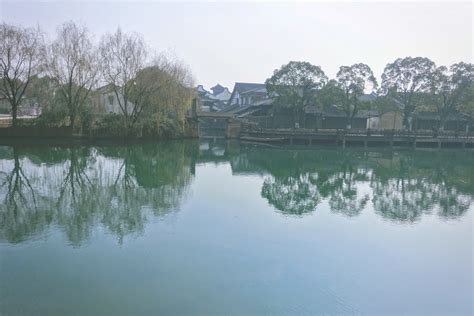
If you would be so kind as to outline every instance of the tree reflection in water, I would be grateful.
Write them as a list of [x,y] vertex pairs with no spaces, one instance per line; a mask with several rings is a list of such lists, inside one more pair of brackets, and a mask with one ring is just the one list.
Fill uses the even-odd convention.
[[474,170],[468,153],[463,152],[438,154],[434,153],[414,153],[396,157],[384,165],[380,164],[376,166],[371,181],[371,187],[373,191],[373,204],[376,212],[386,218],[391,220],[413,222],[421,218],[423,213],[427,214],[435,212],[443,218],[448,219],[456,218],[464,214],[472,203],[474,191],[472,177]]
[[3,169],[0,172],[0,191],[2,202],[0,202],[0,238],[8,240],[12,242],[20,242],[30,236],[40,233],[44,228],[44,223],[49,223],[51,218],[51,212],[47,209],[42,208],[38,200],[38,194],[34,188],[29,177],[25,174],[19,156],[21,151],[17,148],[10,148],[8,155],[12,158],[9,162],[12,164],[10,173]]
[[185,153],[189,144],[176,142],[157,146],[141,146],[92,148],[78,147],[54,149],[60,159],[51,161],[47,158],[36,155],[42,150],[13,147],[7,161],[3,163],[1,170],[12,161],[12,171],[0,173],[1,192],[4,202],[0,209],[0,238],[13,243],[21,242],[39,234],[52,224],[63,230],[71,244],[79,246],[89,238],[95,226],[102,225],[122,242],[124,237],[129,234],[138,234],[143,232],[150,215],[162,216],[178,208],[180,202],[185,196],[192,177],[191,157]]
[[152,218],[159,218],[178,209],[190,186],[196,162],[229,162],[234,175],[253,174],[263,177],[261,196],[278,211],[286,215],[302,217],[313,212],[322,204],[328,206],[331,212],[352,218],[373,207],[375,213],[388,220],[400,223],[417,221],[425,214],[436,214],[446,220],[459,218],[468,211],[473,202],[474,190],[474,152],[441,152],[405,151],[400,152],[345,150],[282,150],[240,145],[234,142],[215,149],[212,145],[201,146],[196,142],[177,142],[128,146],[78,147],[0,147],[0,240],[17,243],[45,234],[51,225],[59,227],[72,245],[79,246],[89,239],[95,227],[102,226],[122,243],[126,235],[143,233],[146,225]]
[[[381,152],[366,153],[358,151],[325,150],[301,152],[273,150],[271,154],[262,152],[257,156],[271,157],[273,164],[255,157],[254,163],[265,169],[271,174],[265,177],[261,194],[271,205],[284,214],[300,216],[315,211],[320,203],[326,201],[332,212],[348,216],[357,216],[371,203],[376,213],[389,220],[400,222],[413,222],[419,220],[423,213],[436,213],[444,219],[453,219],[462,216],[469,208],[473,201],[474,189],[473,181],[474,169],[472,153],[460,152],[399,152],[395,153]],[[252,161],[256,153],[251,151],[247,160]]]
[[316,187],[312,182],[309,174],[304,174],[300,175],[281,178],[267,177],[264,181],[261,192],[262,196],[267,199],[269,203],[282,212],[287,214],[302,215],[302,214],[312,212],[320,201],[320,194]]

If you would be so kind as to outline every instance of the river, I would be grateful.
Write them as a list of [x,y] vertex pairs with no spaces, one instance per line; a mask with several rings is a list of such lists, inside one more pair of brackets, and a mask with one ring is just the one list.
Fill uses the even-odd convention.
[[194,141],[172,141],[155,144],[82,146],[17,145],[0,147],[0,315],[263,315],[366,314],[473,314],[473,267],[474,152],[441,150],[400,151],[327,148],[299,149],[261,147],[232,142]]

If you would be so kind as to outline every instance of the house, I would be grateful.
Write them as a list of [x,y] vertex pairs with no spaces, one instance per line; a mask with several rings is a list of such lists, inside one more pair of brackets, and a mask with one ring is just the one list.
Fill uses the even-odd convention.
[[199,85],[195,88],[200,101],[200,110],[204,112],[215,112],[220,110],[225,107],[231,95],[231,94],[228,88],[224,87],[219,84],[211,88],[212,93],[206,90],[203,85]]
[[212,95],[216,96],[217,95],[225,91],[225,90],[229,91],[228,90],[227,88],[222,86],[219,84],[215,85],[215,86],[210,88],[211,91],[212,89]]
[[267,93],[265,84],[253,83],[248,83],[236,82],[228,103],[228,105],[251,105],[256,102],[263,100],[267,98]]
[[[413,115],[413,128],[416,130],[436,130],[440,128],[440,117],[439,113],[435,112],[422,111],[420,112],[415,112]],[[444,130],[451,131],[465,131],[469,125],[469,118],[463,114],[457,113],[453,113],[445,117]]]
[[219,101],[219,102],[226,103],[228,102],[231,96],[231,94],[227,87],[223,87],[219,84],[211,88],[213,97]]
[[214,108],[216,101],[213,96],[211,92],[207,91],[203,86],[204,85],[199,85],[196,87],[196,91],[198,98],[199,110],[205,112],[215,112]]
[[[111,113],[118,114],[123,114],[123,111],[120,104],[123,104],[123,96],[119,95],[118,97],[113,88],[113,84],[108,84],[97,89],[92,93],[91,100],[93,112],[96,114],[107,114]],[[133,110],[133,103],[127,101],[127,110],[130,114]]]
[[220,110],[221,112],[234,113],[238,117],[242,117],[250,115],[265,115],[271,107],[273,100],[268,97],[265,84],[236,82],[232,93],[226,106]]
[[366,102],[375,100],[378,97],[376,93],[374,92],[369,93],[371,94],[364,94],[358,97],[358,100],[362,102]]
[[378,117],[378,121],[372,126],[369,128],[376,129],[395,130],[399,130],[403,129],[403,114],[401,111],[397,110],[388,110],[390,111],[386,111],[379,113]]
[[[310,128],[333,129],[343,129],[347,128],[348,122],[347,115],[345,112],[341,111],[334,106],[327,107],[326,109],[322,110],[315,106],[309,106],[305,108],[305,121],[303,126]],[[378,113],[372,111],[360,110],[356,114],[352,119],[352,124],[351,128],[356,129],[364,129],[368,128],[372,125],[374,125],[377,120]]]

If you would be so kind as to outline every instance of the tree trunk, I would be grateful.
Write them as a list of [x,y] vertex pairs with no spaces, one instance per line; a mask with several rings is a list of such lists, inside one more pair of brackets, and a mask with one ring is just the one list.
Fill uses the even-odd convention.
[[295,129],[299,129],[300,127],[300,111],[298,110],[295,111],[294,127]]
[[351,129],[352,127],[352,116],[350,115],[349,114],[346,118],[346,129]]
[[12,104],[12,127],[16,127],[17,125],[18,104]]
[[445,126],[446,122],[446,119],[444,115],[442,116],[440,116],[439,125],[439,129],[440,131],[444,131]]
[[410,130],[410,125],[411,125],[409,121],[410,121],[410,115],[409,111],[405,110],[404,113],[403,120],[403,124],[404,128]]
[[75,116],[75,114],[71,114],[69,115],[70,123],[70,127],[73,133],[74,133],[75,121],[76,114]]

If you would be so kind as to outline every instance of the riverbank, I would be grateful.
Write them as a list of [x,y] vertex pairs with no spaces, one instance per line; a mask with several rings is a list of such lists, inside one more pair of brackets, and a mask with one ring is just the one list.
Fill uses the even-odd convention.
[[4,127],[0,128],[0,143],[5,145],[20,143],[67,144],[76,143],[80,144],[129,143],[141,143],[154,142],[163,140],[180,139],[193,139],[198,137],[196,124],[189,124],[182,133],[174,135],[158,135],[144,132],[131,134],[130,136],[124,136],[117,133],[115,134],[111,131],[98,133],[97,131],[78,131],[74,130],[69,126],[65,126],[55,127],[34,125],[30,126]]
[[331,129],[319,130],[297,129],[249,129],[243,123],[243,128],[238,128],[239,132],[230,137],[226,134],[219,137],[203,137],[199,132],[198,124],[189,124],[183,133],[178,135],[162,136],[151,135],[144,133],[136,134],[132,136],[125,136],[121,135],[115,136],[109,133],[74,133],[70,127],[25,126],[0,128],[0,144],[4,145],[27,144],[55,144],[59,145],[82,144],[131,144],[150,143],[167,140],[179,140],[205,138],[213,138],[236,139],[248,143],[279,147],[309,147],[322,146],[378,148],[395,148],[474,149],[474,133],[467,133],[419,131],[367,130],[341,130]]

